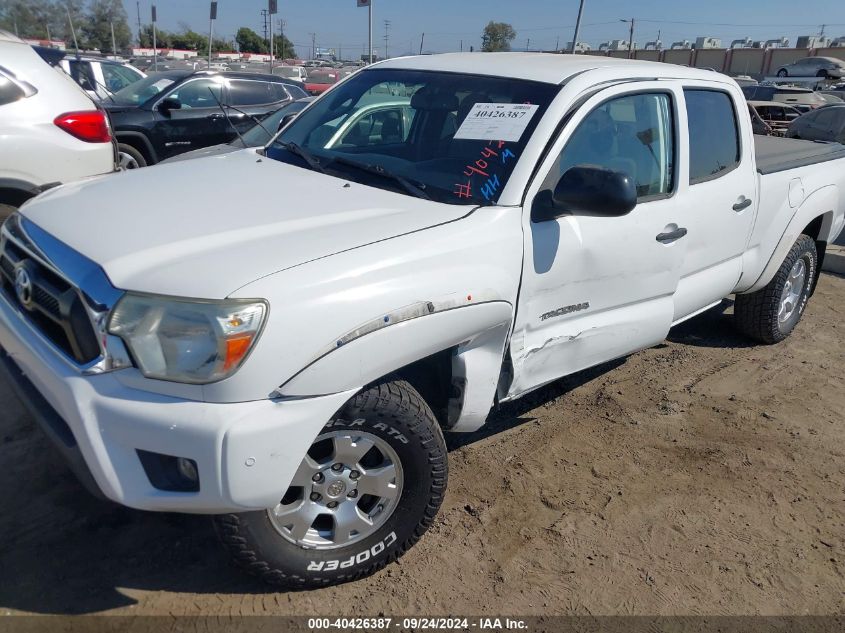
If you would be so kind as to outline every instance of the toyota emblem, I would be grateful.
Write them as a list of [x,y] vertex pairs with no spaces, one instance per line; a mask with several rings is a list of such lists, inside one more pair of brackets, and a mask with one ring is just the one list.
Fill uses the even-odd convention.
[[18,299],[23,307],[27,309],[31,309],[33,292],[32,280],[27,270],[23,267],[18,267],[15,273],[15,291]]

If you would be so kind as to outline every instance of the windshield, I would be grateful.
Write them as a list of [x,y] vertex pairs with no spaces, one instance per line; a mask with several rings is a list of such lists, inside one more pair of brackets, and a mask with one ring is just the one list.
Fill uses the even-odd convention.
[[[276,133],[283,118],[288,115],[298,113],[308,106],[310,101],[296,101],[286,105],[272,113],[262,120],[259,125],[257,124],[241,135],[245,147],[257,147],[266,145]],[[239,139],[232,144],[241,144]]]
[[159,93],[175,82],[172,78],[157,76],[153,75],[140,80],[114,93],[112,100],[115,103],[122,105],[138,105],[145,102]]
[[376,186],[452,204],[492,205],[496,203],[532,133],[559,89],[557,85],[529,81],[443,72],[373,69],[360,72],[334,88],[290,124],[267,150],[267,157]]

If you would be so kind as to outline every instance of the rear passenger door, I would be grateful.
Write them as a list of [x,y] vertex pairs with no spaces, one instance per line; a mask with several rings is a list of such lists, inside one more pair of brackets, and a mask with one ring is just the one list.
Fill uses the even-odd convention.
[[740,125],[739,115],[745,107],[741,92],[727,85],[720,87],[710,84],[689,82],[683,89],[686,125],[681,128],[681,143],[689,160],[681,178],[689,194],[681,197],[683,224],[688,227],[687,249],[675,298],[674,322],[679,321],[713,304],[730,294],[742,275],[742,260],[757,208],[757,180],[753,155],[753,135],[749,125]]
[[279,83],[247,79],[233,79],[228,81],[228,105],[233,107],[228,108],[230,122],[241,134],[255,125],[257,121],[261,121],[270,113],[292,100],[283,83]]

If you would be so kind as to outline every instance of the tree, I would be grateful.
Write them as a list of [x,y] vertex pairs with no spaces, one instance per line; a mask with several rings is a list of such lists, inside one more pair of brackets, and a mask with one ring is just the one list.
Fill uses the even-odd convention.
[[55,37],[58,25],[54,15],[55,10],[53,4],[50,0],[0,0],[0,27],[25,38],[46,38],[49,29],[51,37]]
[[236,39],[241,53],[269,53],[269,48],[267,42],[251,29],[246,27],[240,27],[236,34]]
[[511,50],[510,42],[516,37],[516,33],[510,24],[490,21],[483,30],[482,37],[482,51],[488,52],[507,51]]
[[87,18],[81,28],[89,46],[96,48],[103,52],[116,53],[112,48],[112,26],[114,30],[114,40],[118,51],[129,47],[132,37],[125,9],[121,0],[93,0]]
[[274,35],[274,55],[281,59],[296,58],[296,53],[294,45],[286,36]]

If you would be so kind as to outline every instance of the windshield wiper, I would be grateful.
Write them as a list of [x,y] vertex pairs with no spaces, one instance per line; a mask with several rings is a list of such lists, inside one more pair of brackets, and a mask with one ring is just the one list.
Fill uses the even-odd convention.
[[404,177],[389,171],[380,165],[361,163],[342,157],[332,156],[330,164],[336,163],[349,166],[365,172],[373,174],[392,180],[401,186],[409,193],[419,198],[427,200],[431,200],[431,198],[424,189],[425,185],[421,183],[416,184]]
[[275,145],[279,145],[290,152],[302,158],[308,165],[312,169],[321,173],[326,174],[326,170],[318,159],[310,152],[293,142],[285,142],[277,139],[273,144]]

